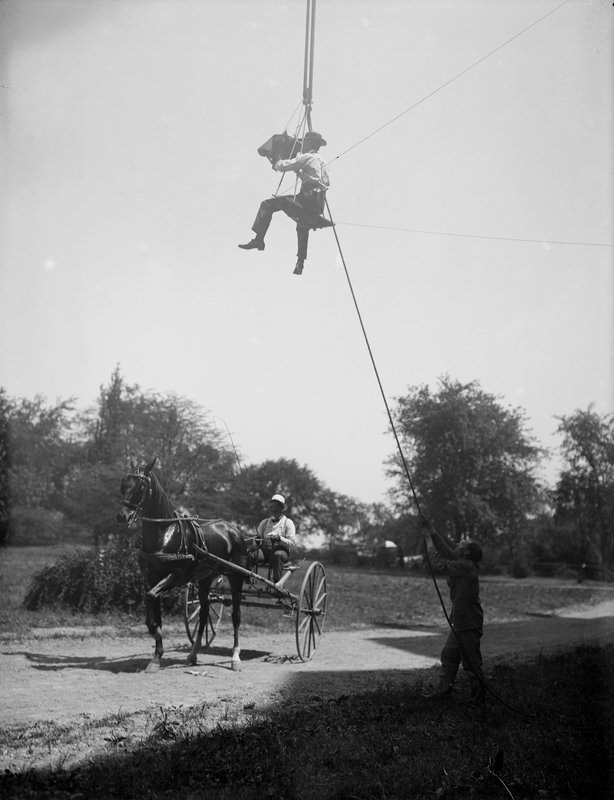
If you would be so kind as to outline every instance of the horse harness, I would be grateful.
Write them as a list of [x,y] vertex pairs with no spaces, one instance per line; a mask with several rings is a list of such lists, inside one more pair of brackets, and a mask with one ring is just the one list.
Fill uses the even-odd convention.
[[[196,561],[196,556],[188,552],[188,533],[192,532],[195,546],[201,551],[208,551],[204,534],[201,527],[198,523],[198,517],[183,516],[176,512],[172,518],[150,518],[143,515],[143,506],[151,488],[151,481],[150,476],[139,472],[135,472],[125,476],[135,478],[137,482],[130,493],[130,499],[122,499],[121,504],[133,512],[132,519],[138,518],[139,514],[142,521],[156,523],[167,523],[178,524],[181,538],[180,547],[178,553],[150,553],[140,550],[140,556],[147,561]],[[137,488],[141,489],[139,501],[135,503],[132,499]]]

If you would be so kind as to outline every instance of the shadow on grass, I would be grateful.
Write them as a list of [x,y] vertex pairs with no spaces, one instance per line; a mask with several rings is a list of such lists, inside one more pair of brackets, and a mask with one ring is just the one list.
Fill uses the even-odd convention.
[[[73,770],[6,772],[0,776],[0,795],[17,800],[35,797],[87,797],[198,800],[247,800],[270,797],[291,800],[339,800],[347,798],[449,798],[483,800],[512,796],[515,800],[564,800],[608,797],[612,784],[611,762],[614,724],[614,682],[610,667],[614,657],[614,645],[606,648],[583,647],[530,663],[494,667],[493,678],[499,688],[516,699],[522,713],[514,713],[495,703],[475,712],[450,700],[434,703],[422,697],[415,687],[372,686],[365,691],[283,708],[271,707],[244,724],[218,724],[214,730],[204,730],[194,718],[159,722],[146,742],[128,752],[108,754]],[[295,676],[296,685],[319,676],[303,673]]]
[[[485,657],[500,656],[511,652],[514,644],[518,645],[517,653],[539,653],[571,646],[593,643],[606,643],[614,641],[614,623],[611,617],[584,619],[553,617],[542,618],[534,616],[528,625],[526,620],[486,625],[482,642],[482,652]],[[449,630],[439,627],[417,635],[386,637],[374,637],[370,640],[383,646],[395,648],[416,655],[431,657],[437,657]]]

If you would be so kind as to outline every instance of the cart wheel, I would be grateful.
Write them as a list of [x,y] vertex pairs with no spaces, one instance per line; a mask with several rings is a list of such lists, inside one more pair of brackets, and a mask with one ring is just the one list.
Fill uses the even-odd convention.
[[[214,580],[209,592],[209,613],[204,630],[204,646],[210,645],[215,637],[222,616],[225,585],[223,575]],[[185,594],[184,623],[189,641],[193,643],[197,633],[201,607],[197,585],[189,582],[186,587]]]
[[320,562],[313,562],[308,569],[301,586],[296,617],[296,642],[298,654],[302,661],[307,661],[311,659],[318,645],[325,619],[327,595],[326,586],[326,579],[324,569]]

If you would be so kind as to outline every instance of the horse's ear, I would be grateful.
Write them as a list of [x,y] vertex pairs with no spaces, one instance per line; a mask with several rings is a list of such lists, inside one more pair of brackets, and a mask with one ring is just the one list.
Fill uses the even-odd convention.
[[146,465],[144,469],[144,473],[145,475],[149,475],[153,469],[157,461],[157,456],[154,456],[154,457],[150,464]]
[[132,460],[131,458],[130,467],[131,470],[134,474],[137,470],[137,465],[133,458]]

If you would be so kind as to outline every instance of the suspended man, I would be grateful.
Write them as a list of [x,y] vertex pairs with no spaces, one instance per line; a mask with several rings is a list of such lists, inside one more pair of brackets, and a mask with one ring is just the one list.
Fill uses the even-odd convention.
[[275,212],[282,211],[296,221],[298,249],[294,274],[301,275],[307,255],[308,238],[310,229],[330,226],[332,223],[322,217],[325,204],[325,194],[330,184],[329,178],[325,163],[318,151],[326,142],[320,134],[310,130],[303,138],[303,152],[294,158],[276,161],[272,166],[276,171],[283,172],[291,171],[296,172],[301,182],[300,191],[295,195],[274,196],[265,200],[261,203],[252,228],[256,236],[246,244],[239,244],[240,248],[247,250],[255,249],[261,251],[265,249],[265,236]]

